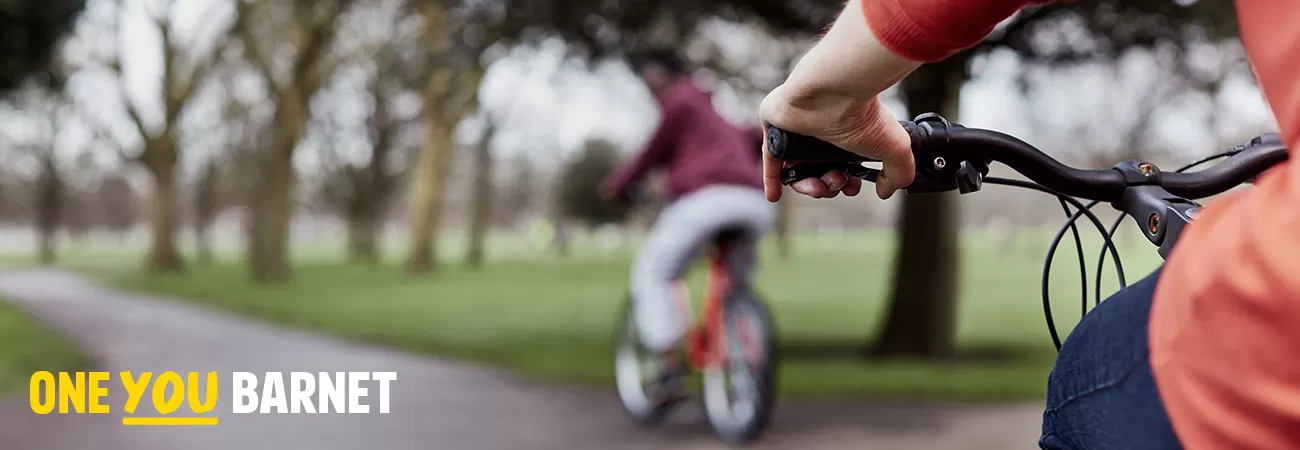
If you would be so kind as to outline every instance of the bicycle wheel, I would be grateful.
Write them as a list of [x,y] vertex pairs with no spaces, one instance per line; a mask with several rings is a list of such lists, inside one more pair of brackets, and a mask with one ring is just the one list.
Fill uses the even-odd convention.
[[731,291],[724,301],[723,314],[724,324],[719,337],[726,350],[726,357],[722,364],[706,369],[703,374],[703,401],[707,418],[716,435],[728,444],[739,445],[752,442],[767,428],[773,409],[777,363],[775,345],[775,334],[769,312],[752,291],[743,286]]
[[656,382],[660,373],[660,359],[654,352],[649,350],[641,343],[633,309],[631,297],[629,295],[619,315],[614,347],[615,381],[618,395],[624,410],[633,421],[644,426],[657,425],[671,408],[671,404],[656,403],[651,399],[647,389]]

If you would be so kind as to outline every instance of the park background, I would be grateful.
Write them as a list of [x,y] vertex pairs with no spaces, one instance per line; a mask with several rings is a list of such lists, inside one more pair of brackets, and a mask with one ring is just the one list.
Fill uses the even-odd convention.
[[[610,386],[611,340],[631,258],[663,199],[626,210],[603,204],[596,193],[602,178],[641,146],[656,123],[657,106],[626,63],[627,55],[652,46],[673,46],[687,56],[721,112],[738,124],[756,123],[756,107],[843,6],[839,1],[431,0],[0,0],[6,38],[0,121],[0,260],[13,272],[44,265],[78,273],[120,290],[160,295],[275,323],[413,352],[501,367],[547,386]],[[757,289],[774,311],[783,355],[781,399],[1040,404],[1054,352],[1042,315],[1038,277],[1053,233],[1065,216],[1052,196],[991,186],[978,193],[822,200],[786,196],[776,231],[764,245]],[[1004,23],[984,43],[940,63],[925,66],[887,94],[889,107],[901,118],[932,110],[964,124],[1009,132],[1074,165],[1099,168],[1133,157],[1179,166],[1274,128],[1240,47],[1231,3],[1189,0],[1075,1],[1026,10]],[[20,306],[0,304],[0,394],[22,394],[31,371],[89,368],[97,358]],[[1065,330],[1079,318],[1078,258],[1068,249],[1056,257],[1052,285],[1057,324]],[[1125,223],[1118,237],[1130,281],[1160,263],[1152,248]],[[1089,260],[1100,251],[1099,239],[1085,235]]]

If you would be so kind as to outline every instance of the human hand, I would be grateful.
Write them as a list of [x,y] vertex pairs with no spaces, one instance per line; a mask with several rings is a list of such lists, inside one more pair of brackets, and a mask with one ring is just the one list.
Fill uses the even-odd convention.
[[[769,93],[759,108],[764,127],[775,126],[784,130],[817,138],[845,149],[883,162],[883,170],[876,180],[876,194],[883,199],[908,186],[914,178],[915,168],[908,134],[879,100],[879,94],[916,68],[920,62],[908,60],[892,52],[877,40],[863,19],[860,2],[850,1],[844,12],[820,42],[798,63],[785,83]],[[791,185],[795,191],[816,198],[831,198],[843,192],[850,197],[861,190],[861,180],[846,176],[842,171],[833,171],[818,179],[805,179]],[[764,151],[764,184],[768,201],[778,201],[781,196],[780,171],[783,164]]]
[[[801,99],[790,99],[783,86],[769,94],[760,110],[766,126],[774,126],[786,131],[818,138],[839,147],[882,162],[882,170],[875,180],[876,195],[882,199],[890,198],[893,193],[910,185],[915,175],[915,165],[911,150],[910,136],[888,109],[875,97],[862,101],[851,99],[828,97],[820,100],[831,105],[800,108]],[[818,178],[808,178],[791,184],[793,191],[815,198],[835,198],[841,191],[847,196],[856,196],[861,190],[862,180],[835,169]],[[780,172],[784,163],[774,158],[765,148],[763,164],[765,193],[770,202],[781,198]]]

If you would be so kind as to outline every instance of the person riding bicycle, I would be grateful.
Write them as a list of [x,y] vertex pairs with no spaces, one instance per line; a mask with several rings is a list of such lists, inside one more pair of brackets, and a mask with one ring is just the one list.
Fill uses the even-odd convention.
[[660,122],[647,143],[636,157],[617,170],[602,189],[608,199],[629,202],[634,190],[653,169],[665,169],[669,204],[661,211],[631,269],[631,288],[635,320],[643,345],[662,354],[663,373],[654,394],[656,401],[672,401],[681,395],[681,359],[675,350],[687,327],[678,303],[676,285],[698,253],[724,231],[738,231],[738,238],[728,243],[728,266],[734,279],[744,283],[755,262],[758,241],[775,222],[775,208],[764,198],[760,167],[761,133],[741,129],[727,121],[714,109],[710,95],[694,83],[682,59],[669,49],[648,51],[638,64],[640,77],[660,104]]
[[[1285,163],[1261,176],[1251,189],[1227,194],[1204,209],[1182,234],[1166,265],[1144,280],[1117,293],[1083,318],[1064,344],[1048,380],[1048,396],[1039,445],[1045,449],[1110,448],[1276,449],[1300,447],[1300,361],[1294,352],[1300,345],[1300,172],[1300,164]],[[842,15],[794,69],[785,83],[770,93],[759,109],[764,125],[814,137],[883,162],[883,173],[876,181],[875,191],[882,200],[910,184],[916,172],[908,135],[879,100],[879,94],[925,62],[937,61],[979,42],[999,23],[1033,2],[1021,0],[850,0]],[[1292,155],[1300,144],[1300,83],[1294,78],[1300,63],[1300,7],[1285,1],[1237,0],[1242,42]],[[862,182],[837,171],[792,184],[794,191],[817,198],[859,194]],[[766,155],[763,169],[767,199],[781,199],[780,162]]]

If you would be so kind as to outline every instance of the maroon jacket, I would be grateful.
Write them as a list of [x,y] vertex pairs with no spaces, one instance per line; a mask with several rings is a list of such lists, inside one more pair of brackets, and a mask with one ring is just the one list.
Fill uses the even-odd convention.
[[713,107],[710,96],[688,80],[683,80],[670,88],[661,99],[661,113],[659,125],[647,145],[637,156],[614,173],[605,184],[606,193],[616,198],[627,198],[631,186],[641,181],[650,170],[660,168],[667,169],[667,194],[672,201],[706,186],[721,184],[740,185],[762,190],[761,165],[762,131],[756,128],[748,130],[735,126],[719,115]]

